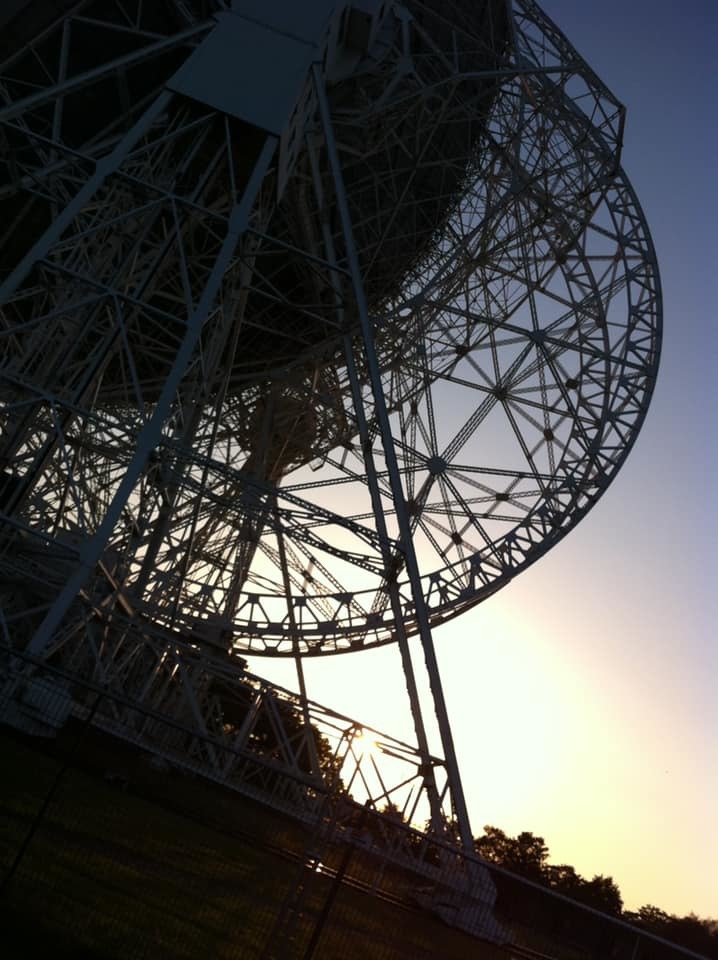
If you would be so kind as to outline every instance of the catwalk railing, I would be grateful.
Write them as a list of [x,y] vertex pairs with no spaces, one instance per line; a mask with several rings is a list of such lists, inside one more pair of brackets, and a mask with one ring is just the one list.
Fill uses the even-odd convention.
[[[381,813],[381,798],[362,769],[367,762],[379,772],[380,750],[358,762],[322,746],[320,760],[332,773],[321,781],[276,749],[279,737],[266,726],[254,725],[255,735],[241,747],[140,706],[96,685],[70,682],[59,671],[5,651],[3,692],[0,696],[5,787],[0,798],[5,829],[0,846],[5,957],[22,957],[49,948],[54,956],[185,958],[204,957],[306,960],[313,958],[495,958],[541,956],[558,960],[671,960],[694,955],[610,917],[588,909],[459,851],[447,837],[428,835],[408,826],[397,808]],[[147,730],[165,750],[149,750],[138,733]],[[272,701],[264,683],[266,702],[283,703],[276,690]],[[185,763],[176,762],[181,749],[186,749]],[[119,716],[127,726],[119,738]]]

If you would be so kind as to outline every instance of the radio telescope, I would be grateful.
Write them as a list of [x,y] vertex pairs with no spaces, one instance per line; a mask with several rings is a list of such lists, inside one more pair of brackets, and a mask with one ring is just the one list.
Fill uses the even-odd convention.
[[[430,630],[490,596],[556,544],[596,503],[626,458],[645,416],[656,374],[660,339],[660,290],[655,255],[638,200],[619,165],[625,110],[532,0],[312,0],[162,0],[15,0],[0,15],[0,319],[0,608],[0,626],[10,649],[120,690],[127,699],[163,708],[165,656],[179,644],[241,662],[244,654],[301,659],[396,643],[400,648],[420,753],[429,756],[409,638],[418,634],[441,732],[453,809],[467,845],[471,839]],[[202,690],[197,682],[193,710],[202,719]]]

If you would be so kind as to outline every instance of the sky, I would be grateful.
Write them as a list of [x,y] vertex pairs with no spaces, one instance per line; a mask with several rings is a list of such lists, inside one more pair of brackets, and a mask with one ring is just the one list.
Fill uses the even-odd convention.
[[[657,248],[663,286],[665,327],[661,370],[651,409],[633,452],[600,503],[555,549],[487,602],[435,631],[435,641],[474,833],[491,823],[513,834],[525,829],[545,837],[554,863],[572,863],[583,876],[612,875],[629,910],[650,902],[672,913],[718,917],[718,676],[716,543],[718,528],[715,488],[718,339],[715,328],[718,275],[718,195],[714,172],[718,146],[718,73],[713,49],[718,31],[718,4],[711,0],[544,0],[543,7],[628,110],[623,164],[639,195]],[[310,697],[396,736],[411,738],[411,725],[396,650],[389,648],[307,663]],[[252,667],[293,687],[290,675],[270,663],[253,661]]]

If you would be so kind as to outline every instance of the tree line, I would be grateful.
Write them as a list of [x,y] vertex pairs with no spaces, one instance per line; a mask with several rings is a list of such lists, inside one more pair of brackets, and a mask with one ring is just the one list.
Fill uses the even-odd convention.
[[549,850],[544,838],[525,831],[512,838],[496,826],[486,825],[483,834],[474,841],[476,851],[484,859],[599,911],[624,920],[660,937],[704,955],[711,960],[718,960],[718,920],[700,918],[692,913],[682,917],[670,914],[652,905],[644,905],[637,911],[624,911],[620,889],[611,876],[594,875],[590,880],[583,877],[570,864],[555,865],[549,863]]
[[[636,912],[624,911],[620,888],[611,876],[595,875],[590,879],[584,878],[569,864],[549,864],[549,850],[543,838],[525,830],[513,838],[495,826],[486,825],[483,835],[474,839],[475,851],[485,860],[596,910],[629,922],[667,940],[702,954],[710,960],[718,960],[718,920],[698,918],[694,913],[681,917],[670,914],[653,905],[644,905]],[[305,728],[302,716],[294,703],[277,698],[274,703],[274,718],[266,711],[259,711],[248,744],[259,756],[281,760],[283,748],[276,725],[281,724],[288,739],[295,740]],[[247,683],[226,685],[214,680],[212,692],[217,695],[221,722],[225,729],[239,730],[254,702],[255,690]],[[341,760],[335,756],[330,744],[314,725],[310,725],[315,755],[325,780],[340,794],[345,789],[340,776]],[[404,823],[404,817],[395,805],[388,801],[381,812]],[[305,751],[298,759],[299,767],[309,773],[311,768],[311,757]],[[455,824],[446,823],[447,835],[456,834]]]

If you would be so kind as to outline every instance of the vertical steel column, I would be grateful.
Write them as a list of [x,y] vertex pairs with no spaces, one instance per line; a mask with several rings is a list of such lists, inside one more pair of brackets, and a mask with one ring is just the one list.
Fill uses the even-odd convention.
[[159,444],[164,424],[170,412],[176,391],[191,359],[205,323],[240,238],[247,228],[250,214],[257,194],[274,155],[278,141],[274,136],[268,136],[241,199],[230,213],[227,233],[197,307],[188,321],[186,333],[167,378],[152,416],[139,433],[135,453],[102,521],[94,535],[81,548],[79,565],[68,580],[29,644],[27,652],[36,656],[42,653],[75,598],[94,569],[135,485],[145,467],[150,452]]
[[[412,662],[408,638],[402,618],[403,614],[397,582],[389,583],[389,594],[392,611],[396,625],[396,637],[402,663],[407,693],[409,699],[418,749],[422,760],[424,784],[428,797],[432,826],[440,827],[442,815],[441,802],[423,718],[414,667]],[[367,479],[384,561],[389,564],[391,543],[381,502],[381,493],[375,472],[370,444],[369,430],[362,402],[361,389],[350,336],[346,335],[343,344],[348,376],[356,413],[358,433],[364,453],[367,470]],[[332,270],[330,276],[337,304],[341,302],[341,289],[336,273],[338,268],[333,241],[324,212],[325,202],[318,162],[313,144],[309,142],[309,154],[321,216],[324,241]]]
[[431,631],[401,478],[388,414],[361,275],[337,148],[333,133],[329,106],[325,91],[320,65],[314,64],[312,69],[331,172],[334,181],[338,211],[346,245],[348,263],[359,316],[368,369],[400,534],[400,538],[412,591],[422,647],[447,767],[450,789],[462,844],[466,850],[473,850],[473,840],[444,696]]

